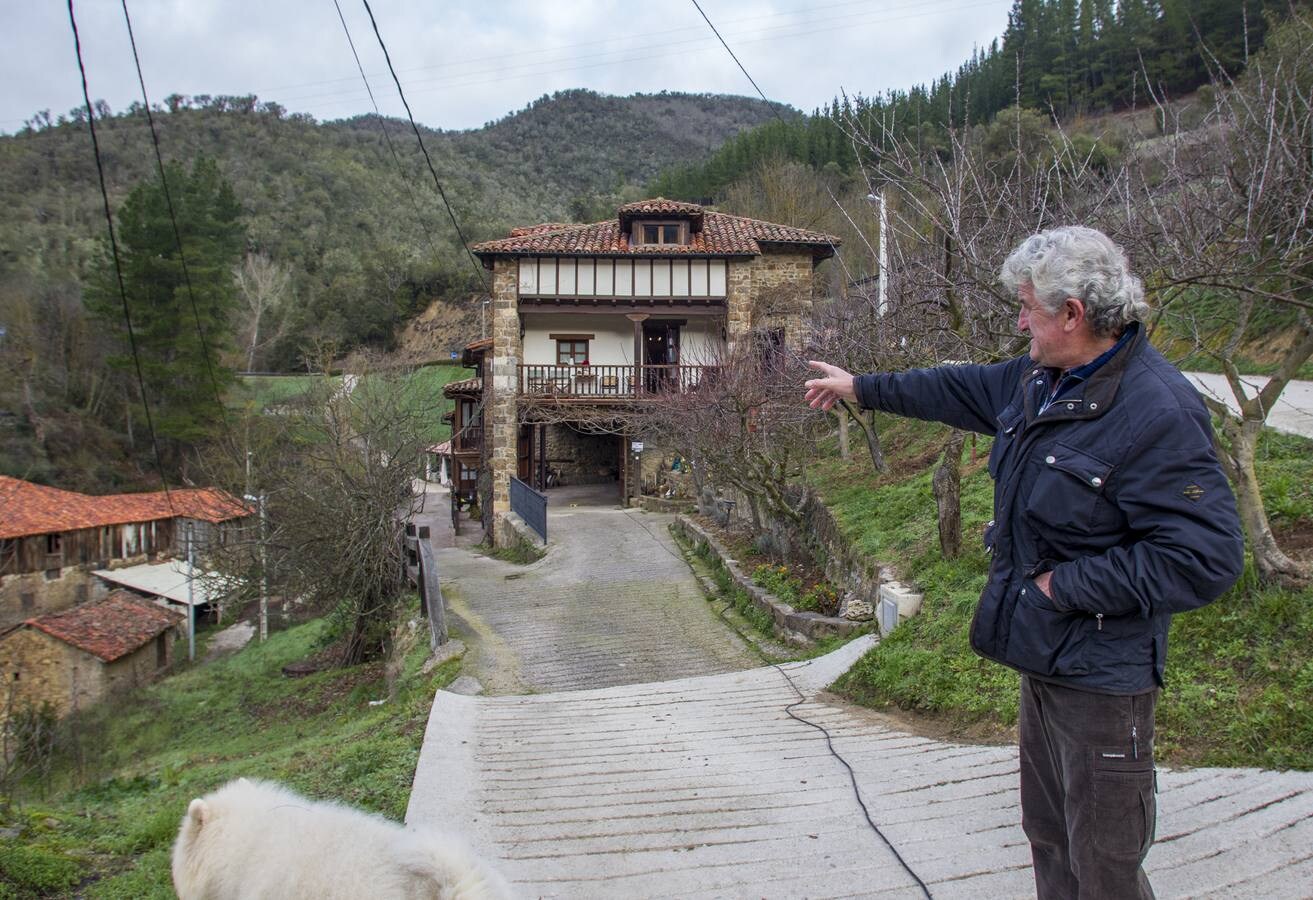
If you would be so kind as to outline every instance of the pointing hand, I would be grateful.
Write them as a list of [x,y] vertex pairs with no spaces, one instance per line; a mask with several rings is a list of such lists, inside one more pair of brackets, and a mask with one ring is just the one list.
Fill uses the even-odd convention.
[[806,391],[804,399],[812,409],[830,410],[841,399],[856,402],[854,376],[839,367],[819,361],[809,361],[808,366],[822,373],[822,377],[811,379],[805,382]]

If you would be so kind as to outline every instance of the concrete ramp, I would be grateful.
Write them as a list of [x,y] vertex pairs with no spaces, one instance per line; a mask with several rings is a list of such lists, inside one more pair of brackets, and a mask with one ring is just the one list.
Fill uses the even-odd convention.
[[[956,745],[890,730],[865,711],[815,696],[873,644],[869,636],[813,661],[672,681],[530,696],[478,698],[438,692],[428,726],[406,820],[460,831],[499,866],[523,897],[603,898],[670,897],[917,897],[921,890],[865,821],[843,765],[829,753],[824,734],[790,718],[785,708],[805,697],[794,713],[829,730],[838,751],[853,767],[871,817],[937,898],[1034,896],[1028,846],[1019,826],[1016,750],[1010,747]],[[1160,772],[1159,839],[1147,863],[1159,897],[1306,897],[1313,894],[1313,774],[1246,770]]]

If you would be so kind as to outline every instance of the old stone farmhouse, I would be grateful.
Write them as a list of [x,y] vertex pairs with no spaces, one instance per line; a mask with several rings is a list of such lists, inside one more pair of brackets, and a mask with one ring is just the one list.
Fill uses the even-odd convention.
[[185,528],[191,523],[198,548],[226,540],[229,532],[254,512],[244,503],[217,489],[186,489],[161,492],[91,496],[0,476],[0,630],[35,616],[56,612],[93,599],[105,590],[91,572],[182,553]]
[[105,597],[65,611],[33,617],[0,633],[0,669],[5,683],[0,699],[0,723],[9,711],[49,703],[59,717],[87,707],[109,695],[147,683],[172,664],[173,645],[184,617],[179,613],[139,599],[125,591],[114,591]]
[[786,343],[799,340],[813,302],[815,266],[834,254],[838,240],[830,235],[718,212],[695,204],[657,198],[624,205],[613,219],[586,225],[542,224],[513,230],[509,237],[476,245],[471,249],[493,273],[491,345],[476,353],[481,381],[463,385],[468,415],[480,408],[480,458],[486,460],[485,492],[493,541],[500,544],[511,537],[496,532],[511,507],[512,478],[543,488],[547,482],[613,484],[617,503],[636,494],[646,463],[622,428],[607,429],[605,412],[663,392],[692,390],[717,367],[725,354],[752,331]]

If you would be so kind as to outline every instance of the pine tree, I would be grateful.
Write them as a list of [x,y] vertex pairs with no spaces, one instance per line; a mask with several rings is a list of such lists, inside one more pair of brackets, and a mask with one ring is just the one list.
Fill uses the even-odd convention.
[[[165,171],[183,250],[181,257],[162,185],[157,178],[142,182],[129,195],[120,210],[117,233],[124,282],[147,401],[169,466],[179,466],[186,447],[203,441],[214,433],[224,415],[217,396],[233,382],[232,370],[222,364],[223,353],[230,349],[230,319],[237,303],[233,269],[242,254],[245,235],[235,194],[213,161],[197,158],[189,175],[178,163],[167,164]],[[86,303],[91,313],[103,321],[119,346],[109,358],[110,365],[128,376],[127,395],[140,402],[121,299],[108,246],[88,284]]]

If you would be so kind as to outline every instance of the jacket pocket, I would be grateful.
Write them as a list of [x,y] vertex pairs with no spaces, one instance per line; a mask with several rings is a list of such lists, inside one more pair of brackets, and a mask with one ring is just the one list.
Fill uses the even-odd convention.
[[1086,674],[1089,670],[1085,655],[1090,629],[1089,616],[1081,612],[1069,612],[1056,609],[1050,599],[1044,596],[1033,580],[1025,579],[1018,595],[1009,627],[1005,658],[1010,664],[1040,675],[1059,676]]
[[1110,475],[1114,467],[1099,458],[1058,441],[1050,447],[1042,458],[1040,469],[1026,498],[1024,509],[1029,517],[1048,527],[1062,530],[1086,532],[1094,525],[1095,510]]

